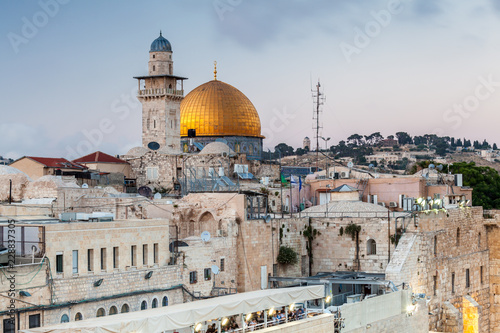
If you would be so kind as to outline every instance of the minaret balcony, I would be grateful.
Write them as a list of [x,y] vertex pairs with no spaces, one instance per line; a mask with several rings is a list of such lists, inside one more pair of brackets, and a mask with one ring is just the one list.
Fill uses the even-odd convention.
[[164,96],[168,95],[173,96],[183,96],[184,93],[183,90],[168,89],[160,88],[153,88],[149,89],[142,89],[138,91],[138,95],[139,97],[160,96]]

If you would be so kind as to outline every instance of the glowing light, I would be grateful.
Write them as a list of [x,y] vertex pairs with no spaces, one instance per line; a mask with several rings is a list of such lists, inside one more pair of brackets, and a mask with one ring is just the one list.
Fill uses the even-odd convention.
[[223,318],[221,325],[224,326],[228,324],[229,320],[226,316],[225,318]]
[[198,332],[200,331],[202,327],[202,323],[198,323],[198,325],[197,323],[194,330],[196,331],[194,332]]
[[440,205],[441,204],[441,200],[439,199],[435,199],[434,202],[436,205]]
[[274,307],[272,308],[270,308],[268,314],[269,312],[269,316],[272,316],[273,315],[275,311]]
[[245,320],[248,321],[252,318],[252,313],[250,313],[246,315]]
[[423,197],[422,199],[421,197],[417,199],[417,203],[420,204],[423,202]]
[[330,295],[326,297],[325,300],[326,303],[330,303],[331,299],[331,296]]
[[289,306],[289,310],[292,311],[293,311],[293,310],[295,307],[295,303],[293,303]]
[[431,200],[429,200],[429,204],[431,207],[434,203],[434,202],[431,198]]

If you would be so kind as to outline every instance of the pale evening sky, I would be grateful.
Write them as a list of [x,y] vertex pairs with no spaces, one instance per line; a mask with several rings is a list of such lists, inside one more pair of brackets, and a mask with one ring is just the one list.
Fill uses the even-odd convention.
[[431,133],[500,143],[500,33],[500,0],[393,0],[387,1],[371,0],[315,1],[293,0],[215,0],[151,1],[11,0],[0,3],[0,136],[0,156],[16,158],[25,155],[60,157],[73,157],[74,152],[84,153],[99,150],[112,154],[125,154],[129,148],[141,145],[141,108],[134,96],[137,83],[132,77],[146,74],[149,48],[161,29],[172,45],[175,74],[190,78],[185,83],[186,92],[213,78],[213,60],[218,61],[218,78],[242,91],[256,106],[261,119],[266,148],[285,142],[299,148],[305,136],[313,137],[311,84],[320,79],[326,97],[322,117],[324,129],[322,135],[332,137],[332,144],[354,133],[367,134],[379,131],[386,136],[402,130],[416,136]]

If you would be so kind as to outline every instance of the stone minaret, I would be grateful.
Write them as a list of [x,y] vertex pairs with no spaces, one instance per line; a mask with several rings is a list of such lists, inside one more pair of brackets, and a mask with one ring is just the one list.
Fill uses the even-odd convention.
[[138,98],[142,105],[142,142],[144,147],[154,150],[160,149],[165,153],[181,153],[180,140],[180,103],[184,97],[183,88],[183,82],[186,78],[173,75],[173,71],[172,50],[170,42],[162,36],[160,31],[160,36],[151,44],[150,55],[148,66],[148,76],[135,77],[138,81]]

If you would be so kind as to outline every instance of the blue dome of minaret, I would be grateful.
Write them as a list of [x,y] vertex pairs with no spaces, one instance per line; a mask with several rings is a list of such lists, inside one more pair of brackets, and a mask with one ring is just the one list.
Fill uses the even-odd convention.
[[163,37],[161,31],[160,32],[160,36],[156,39],[155,39],[151,45],[150,53],[151,52],[172,52],[171,45],[169,41]]

